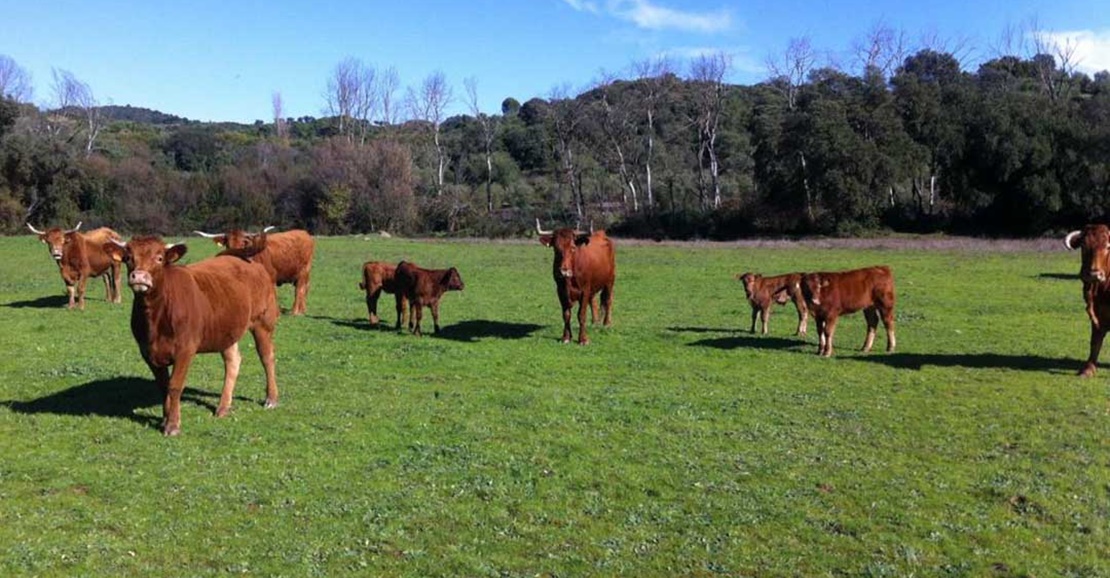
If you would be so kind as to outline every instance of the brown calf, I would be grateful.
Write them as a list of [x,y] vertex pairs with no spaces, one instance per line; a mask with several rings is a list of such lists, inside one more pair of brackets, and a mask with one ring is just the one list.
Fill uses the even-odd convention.
[[427,306],[431,308],[435,333],[440,332],[439,317],[439,300],[446,291],[453,290],[463,291],[464,285],[458,272],[454,267],[444,270],[423,269],[411,263],[403,261],[396,266],[395,283],[399,294],[409,301],[409,328],[416,335],[421,336],[422,307]]
[[747,272],[734,277],[743,285],[747,299],[752,308],[751,319],[751,333],[755,332],[757,316],[761,318],[762,324],[761,334],[767,334],[769,318],[773,302],[782,305],[791,300],[795,305],[799,317],[796,335],[805,336],[807,332],[807,309],[800,285],[802,273],[793,273],[769,277],[765,277],[757,273]]
[[895,348],[894,308],[895,303],[894,280],[890,269],[886,265],[839,272],[823,272],[802,274],[801,286],[808,310],[815,318],[819,336],[818,354],[827,357],[833,355],[833,340],[838,316],[863,310],[867,325],[867,335],[861,351],[869,352],[873,344],[880,316],[887,332],[887,352],[893,352]]
[[290,283],[295,285],[295,295],[291,315],[301,315],[305,312],[315,245],[313,237],[307,231],[296,229],[279,233],[268,233],[275,227],[270,226],[257,234],[235,229],[219,235],[195,231],[199,235],[212,239],[216,244],[234,250],[248,249],[253,245],[258,245],[262,236],[266,237],[265,247],[253,259],[261,263],[269,273],[275,284],[279,286]]
[[110,228],[104,227],[85,233],[78,232],[82,222],[72,229],[64,230],[56,227],[41,231],[28,224],[28,228],[39,236],[40,240],[48,246],[51,256],[58,264],[60,273],[66,286],[68,297],[67,308],[85,308],[85,296],[88,279],[103,276],[106,293],[106,301],[113,303],[120,303],[121,265],[102,249],[105,242],[120,239],[119,235]]
[[404,320],[406,301],[403,291],[399,290],[396,281],[396,265],[377,261],[369,261],[363,264],[362,276],[363,280],[358,287],[366,292],[366,301],[370,325],[377,325],[380,320],[377,313],[377,306],[380,295],[383,291],[394,295],[397,315],[396,329],[400,329]]
[[238,343],[248,329],[252,334],[266,377],[266,408],[276,407],[278,400],[274,363],[273,333],[279,313],[274,285],[262,264],[235,255],[221,255],[185,266],[175,264],[187,252],[184,244],[166,245],[156,236],[132,238],[126,245],[115,240],[105,245],[105,249],[127,264],[129,272],[128,283],[135,294],[130,327],[140,351],[165,398],[163,410],[163,434],[170,436],[180,434],[180,401],[189,367],[197,353],[221,352],[225,369],[224,383],[216,416],[223,417],[229,412],[241,361]]
[[600,293],[604,315],[603,326],[612,326],[611,313],[615,280],[615,253],[614,244],[602,230],[588,234],[571,228],[563,228],[552,231],[543,231],[537,218],[536,225],[540,243],[554,249],[552,272],[561,306],[564,321],[563,344],[571,340],[571,312],[574,302],[578,303],[579,338],[578,343],[583,346],[589,343],[585,320],[587,303],[592,308],[595,294]]

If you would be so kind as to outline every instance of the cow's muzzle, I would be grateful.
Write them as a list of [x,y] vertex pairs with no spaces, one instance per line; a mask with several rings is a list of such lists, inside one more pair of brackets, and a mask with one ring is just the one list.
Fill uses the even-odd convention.
[[129,273],[128,284],[135,293],[146,293],[153,287],[153,283],[151,275],[145,271],[140,270]]
[[59,262],[62,258],[62,252],[60,251],[51,251],[51,255],[54,260]]

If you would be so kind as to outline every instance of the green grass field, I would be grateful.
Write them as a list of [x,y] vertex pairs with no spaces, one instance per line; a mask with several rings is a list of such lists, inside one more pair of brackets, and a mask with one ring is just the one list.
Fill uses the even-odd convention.
[[[281,407],[264,411],[262,371],[248,336],[232,415],[213,418],[223,373],[219,355],[200,356],[190,373],[178,439],[160,435],[161,402],[128,328],[132,293],[125,287],[123,306],[105,304],[100,280],[91,283],[87,311],[66,311],[58,272],[34,236],[0,239],[0,548],[0,575],[187,576],[221,574],[280,576],[1110,576],[1110,368],[1094,379],[1076,378],[1089,340],[1075,253],[738,247],[619,244],[613,328],[593,328],[589,347],[559,344],[561,321],[550,272],[551,252],[537,243],[446,242],[354,237],[319,239],[307,317],[282,317],[276,336]],[[816,357],[813,322],[808,343],[794,337],[793,306],[775,309],[769,337],[748,334],[749,309],[732,274],[742,271],[832,270],[882,263],[893,267],[897,286],[898,353],[886,355],[882,330],[872,354],[860,354],[865,322],[858,313],[840,321],[834,359]],[[458,266],[468,289],[443,297],[441,335],[421,338],[368,326],[358,279],[362,261],[405,258],[427,267]],[[189,263],[216,252],[208,241],[190,239]],[[382,299],[383,321],[393,325],[392,298]],[[283,286],[278,297],[289,308],[292,289]]]

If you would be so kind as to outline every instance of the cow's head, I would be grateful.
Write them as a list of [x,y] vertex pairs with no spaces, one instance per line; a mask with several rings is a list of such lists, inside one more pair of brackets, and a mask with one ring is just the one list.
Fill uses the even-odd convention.
[[128,283],[135,294],[155,293],[161,290],[165,268],[178,261],[188,251],[185,244],[165,244],[159,236],[143,236],[133,238],[128,242],[110,241],[104,244],[104,251],[113,258],[126,264],[129,272]]
[[576,229],[563,228],[552,231],[543,231],[537,218],[536,223],[537,231],[541,244],[554,248],[556,266],[560,275],[565,278],[573,278],[574,274],[576,254],[579,248],[589,244],[590,235]]
[[464,284],[456,268],[452,267],[444,273],[444,274],[440,282],[446,290],[459,291],[464,290]]
[[746,272],[746,273],[736,275],[735,279],[741,283],[748,299],[752,298],[755,292],[758,281],[763,277],[757,273]]
[[820,306],[824,291],[829,285],[829,280],[823,275],[819,273],[807,273],[803,275],[800,284],[803,296],[806,302]]
[[259,237],[263,237],[275,227],[273,226],[268,226],[260,233],[250,233],[242,229],[232,229],[224,234],[213,234],[195,230],[194,233],[206,238],[212,239],[218,246],[230,249],[245,249],[257,244]]
[[1084,282],[1105,282],[1110,274],[1110,229],[1105,225],[1088,225],[1081,230],[1073,231],[1065,237],[1064,244],[1069,250],[1081,249],[1081,264],[1080,275]]
[[72,234],[77,232],[80,228],[83,222],[78,222],[74,228],[65,230],[58,227],[53,227],[43,231],[37,229],[28,223],[25,224],[31,231],[39,236],[40,241],[48,246],[51,256],[56,261],[61,261],[63,254],[65,244],[71,242]]

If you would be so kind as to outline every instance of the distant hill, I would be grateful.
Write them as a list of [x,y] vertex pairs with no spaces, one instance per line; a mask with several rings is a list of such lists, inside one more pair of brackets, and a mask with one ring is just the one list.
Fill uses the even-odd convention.
[[121,106],[110,105],[101,107],[101,110],[108,119],[115,121],[129,121],[138,123],[158,125],[173,125],[190,123],[189,119],[141,107],[133,107],[129,105]]

